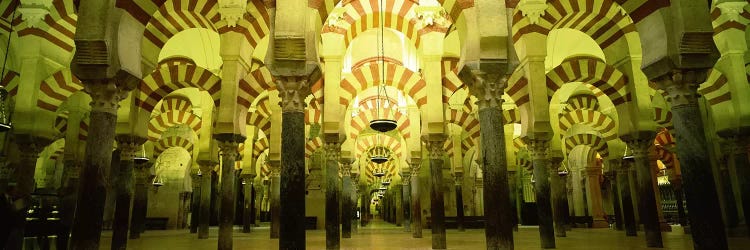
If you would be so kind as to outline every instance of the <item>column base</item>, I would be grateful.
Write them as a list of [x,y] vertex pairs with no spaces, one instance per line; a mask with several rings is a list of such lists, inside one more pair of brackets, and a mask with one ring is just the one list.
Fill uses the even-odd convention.
[[609,226],[608,222],[606,220],[602,219],[594,219],[591,227],[594,228],[608,228]]

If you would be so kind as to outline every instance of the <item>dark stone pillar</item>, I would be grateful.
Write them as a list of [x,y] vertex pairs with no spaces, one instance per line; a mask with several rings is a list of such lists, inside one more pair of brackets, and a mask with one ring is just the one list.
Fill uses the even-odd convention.
[[218,141],[218,145],[221,152],[221,184],[220,189],[221,195],[219,215],[219,227],[218,250],[231,250],[233,247],[233,227],[235,219],[235,190],[236,186],[235,181],[235,166],[237,161],[239,144],[244,142],[246,138],[240,135],[232,134],[217,134],[214,138]]
[[129,239],[136,239],[140,238],[140,234],[145,231],[145,221],[147,209],[148,195],[148,190],[151,185],[150,181],[152,177],[150,171],[150,167],[154,164],[150,163],[141,164],[135,165],[135,181],[132,214],[131,219],[130,234]]
[[197,175],[197,173],[191,173],[192,186],[191,205],[191,209],[190,234],[197,233],[198,231],[200,204],[201,187],[200,186],[202,180],[201,176]]
[[534,188],[536,200],[540,235],[542,248],[555,248],[555,240],[552,213],[550,191],[549,175],[550,161],[548,157],[549,145],[549,141],[547,136],[541,136],[545,139],[528,139],[527,144],[529,148],[532,159],[534,181]]
[[276,85],[279,90],[279,95],[281,99],[282,115],[281,170],[280,201],[280,214],[279,249],[304,249],[306,236],[304,225],[299,223],[305,221],[305,146],[305,123],[304,119],[305,97],[310,94],[310,85],[317,79],[310,79],[306,76],[276,76]]
[[421,207],[419,187],[419,172],[421,165],[421,158],[412,158],[410,163],[411,173],[411,199],[412,223],[413,227],[412,234],[413,238],[422,238],[422,232]]
[[259,191],[258,186],[260,185],[254,185],[257,183],[253,182],[252,181],[251,189],[250,210],[250,223],[251,227],[256,226],[256,222],[257,218],[256,215],[258,210],[256,200],[259,199],[259,194],[258,196]]
[[[748,151],[750,148],[750,126],[739,129],[746,134],[730,133],[721,133],[722,137],[729,138],[729,164],[734,165],[743,211],[744,221],[739,221],[739,217],[735,221],[735,227],[739,229],[738,231],[748,231],[743,233],[750,233],[750,232],[747,228],[747,221],[750,216],[750,159],[748,156]],[[731,188],[731,181],[728,177],[723,183]],[[729,203],[727,207],[734,207],[735,213],[737,209],[736,203]],[[734,196],[731,196],[731,201],[735,200]],[[731,223],[731,218],[727,220]]]
[[623,223],[622,212],[621,212],[619,196],[617,190],[617,173],[616,169],[621,168],[621,160],[609,160],[609,171],[605,173],[606,178],[609,180],[610,188],[611,201],[613,206],[613,210],[615,218],[615,226],[616,230],[623,230]]
[[271,170],[271,175],[270,192],[269,190],[270,198],[270,213],[271,217],[270,234],[270,239],[279,239],[281,218],[280,215],[280,186],[281,182],[280,178],[281,172],[281,165],[280,161],[273,160],[269,162]]
[[404,212],[403,219],[404,217],[403,226],[405,232],[411,232],[411,191],[410,186],[411,178],[411,174],[410,170],[402,170],[401,174],[402,176],[402,194],[403,214]]
[[18,250],[22,249],[25,229],[27,211],[31,203],[31,193],[36,189],[34,177],[36,168],[36,163],[40,154],[51,141],[47,139],[25,134],[15,134],[14,140],[18,146],[20,157],[15,173],[17,182],[16,189],[17,194],[23,203],[22,207],[18,211],[13,208],[13,213],[12,221],[7,222],[3,222],[4,226],[10,224],[10,229],[11,233],[6,244],[8,250]]
[[65,158],[63,178],[64,179],[63,184],[59,193],[61,198],[60,203],[60,212],[61,218],[60,223],[61,225],[60,230],[57,235],[57,241],[56,243],[57,249],[67,249],[69,240],[70,230],[72,226],[77,196],[78,178],[79,168],[74,155],[65,154]]
[[243,186],[243,194],[244,198],[243,207],[243,233],[250,233],[252,225],[254,224],[252,220],[253,206],[253,202],[254,197],[253,193],[254,183],[255,174],[242,174]]
[[549,174],[551,194],[551,199],[553,210],[553,218],[555,234],[558,237],[566,237],[565,216],[568,212],[566,205],[567,201],[565,194],[567,190],[561,176],[559,174],[559,168],[563,160],[562,154],[561,153],[550,158],[551,166]]
[[678,220],[679,224],[683,227],[687,227],[689,226],[686,220],[686,216],[684,206],[684,195],[682,189],[682,184],[681,175],[670,175],[670,181],[674,190],[674,194],[675,196],[678,213]]
[[[128,96],[128,92],[125,88],[129,81],[122,79],[92,79],[86,80],[82,79],[87,93],[92,97],[89,127],[90,127],[87,141],[96,143],[86,143],[84,162],[80,175],[78,192],[79,192],[72,231],[71,249],[98,249],[102,228],[105,202],[107,193],[106,184],[111,182],[106,174],[110,168],[112,156],[112,148],[106,145],[113,145],[115,137],[115,128],[117,120],[117,111],[120,101]],[[89,9],[82,6],[81,9]]]
[[700,83],[706,81],[706,70],[702,69],[694,70],[674,70],[660,77],[653,79],[656,84],[667,93],[673,116],[672,120],[675,128],[675,134],[679,135],[676,142],[683,179],[683,188],[687,197],[688,213],[695,250],[707,249],[720,250],[728,248],[725,229],[722,221],[720,208],[708,154],[707,144],[704,132],[704,128],[699,107],[697,89]]
[[[363,193],[360,198],[360,201],[362,205],[360,208],[360,226],[362,227],[366,226],[368,219],[368,209],[370,205],[370,197],[369,193]],[[363,187],[363,192],[367,192],[368,191],[364,188]]]
[[120,162],[116,165],[118,169],[113,169],[115,176],[115,183],[114,188],[116,199],[115,212],[113,222],[113,228],[111,245],[111,249],[127,249],[127,245],[129,225],[131,209],[131,201],[133,194],[133,173],[135,153],[146,140],[146,138],[140,138],[135,136],[125,135],[117,135],[118,148],[120,151]]
[[325,199],[325,221],[326,249],[340,249],[340,240],[341,236],[340,227],[340,204],[341,184],[339,181],[339,161],[341,150],[341,143],[338,134],[325,135],[326,164],[325,171],[326,186]]
[[629,178],[629,169],[631,164],[631,160],[627,160],[629,161],[622,162],[620,168],[616,168],[617,174],[617,188],[619,195],[621,205],[622,209],[623,219],[624,228],[627,236],[637,236],[637,225],[635,219],[635,215],[634,206],[632,202],[632,197]]
[[432,242],[432,249],[447,249],[444,220],[445,220],[444,198],[442,185],[444,181],[442,172],[444,151],[443,146],[447,136],[441,135],[425,135],[422,139],[426,142],[430,160],[431,186],[431,191],[430,195],[431,199],[431,220]]
[[353,159],[342,159],[341,162],[342,176],[341,209],[341,221],[342,225],[341,238],[351,238],[352,226],[352,213],[353,209],[352,202],[352,190],[353,188],[351,175],[351,171]]
[[[502,95],[507,83],[507,77],[500,75],[506,73],[494,68],[493,72],[486,72],[476,69],[471,70],[467,68],[461,72],[461,78],[469,87],[472,94],[478,98],[477,104],[479,108],[480,135],[481,141],[480,147],[482,156],[480,164],[483,172],[483,186],[485,193],[493,195],[483,195],[484,209],[484,214],[486,222],[485,235],[488,249],[514,249],[512,230],[515,226],[512,209],[508,179],[505,143],[505,134],[503,126],[502,103]],[[492,69],[496,66],[491,63],[485,65]]]
[[209,226],[211,218],[211,206],[212,182],[212,176],[213,168],[217,163],[213,161],[203,160],[197,162],[199,163],[201,174],[201,183],[200,206],[199,216],[198,237],[200,239],[207,239],[209,236]]
[[652,181],[652,170],[649,162],[648,151],[653,145],[654,133],[644,132],[632,138],[628,138],[624,139],[632,153],[633,163],[637,176],[636,182],[638,193],[638,208],[640,221],[643,225],[646,236],[647,247],[663,247],[661,232],[656,204],[655,192]]
[[457,219],[456,217],[457,223],[457,227],[458,231],[465,231],[464,224],[464,219],[463,196],[462,186],[463,182],[463,172],[455,172],[454,175],[455,181],[456,203]]
[[[354,234],[358,233],[359,224],[356,218],[356,215],[358,210],[357,206],[357,202],[359,199],[359,188],[358,183],[359,177],[359,173],[352,172],[350,176],[351,180],[351,184],[352,188],[350,200],[351,204],[350,209],[350,219],[349,221],[351,226],[352,232]],[[356,166],[352,166],[353,168]]]

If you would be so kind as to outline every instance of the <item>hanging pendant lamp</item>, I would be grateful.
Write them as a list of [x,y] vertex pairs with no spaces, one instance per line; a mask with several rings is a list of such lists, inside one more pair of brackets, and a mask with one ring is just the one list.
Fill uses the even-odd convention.
[[139,153],[134,159],[135,164],[143,164],[148,162],[149,160],[149,159],[146,155],[145,149],[145,145],[141,145],[141,149]]
[[[6,106],[8,94],[8,91],[4,87],[0,87],[0,132],[4,132],[9,131],[12,127],[9,112]],[[10,52],[11,39],[13,31],[13,26],[11,22],[10,29],[8,33],[8,38],[6,46],[5,55],[3,62],[2,72],[0,75],[0,79],[4,79],[6,71],[8,55]],[[16,10],[14,8],[13,15],[11,21],[15,19]]]
[[[388,161],[390,157],[388,148],[387,150],[383,145],[378,145],[370,150],[370,160],[375,163],[378,164],[382,164]],[[381,136],[378,136],[378,141],[380,137]]]
[[[380,112],[381,108],[381,100],[383,100],[386,102],[390,102],[385,87],[386,76],[385,72],[384,47],[384,12],[382,8],[383,6],[383,0],[380,0],[379,11],[380,25],[378,41],[376,45],[378,46],[378,56],[380,65],[381,75],[380,79],[380,83],[377,87],[378,94],[377,99],[377,114],[376,119],[370,120],[370,128],[377,131],[384,133],[393,130],[397,127],[397,123],[394,119],[381,118]],[[381,87],[385,97],[384,99],[381,96]]]

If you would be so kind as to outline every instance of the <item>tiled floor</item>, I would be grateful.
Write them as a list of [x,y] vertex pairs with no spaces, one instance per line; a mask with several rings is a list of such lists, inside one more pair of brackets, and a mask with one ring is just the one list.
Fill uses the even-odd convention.
[[[431,238],[429,229],[423,231],[423,238],[419,239],[412,238],[410,233],[404,232],[403,229],[390,224],[380,223],[373,223],[368,227],[359,229],[351,239],[341,239],[341,249],[430,249],[431,243]],[[615,250],[646,249],[645,240],[640,231],[638,237],[626,237],[622,231],[616,231],[609,229],[574,229],[568,233],[568,237],[556,239],[557,249],[607,249]],[[141,239],[129,240],[128,249],[150,250],[163,249],[175,250],[184,249],[217,249],[217,228],[211,228],[209,239],[198,240],[196,235],[190,234],[186,230],[148,231],[142,235]],[[269,239],[269,227],[259,227],[249,234],[245,234],[238,231],[234,235],[234,249],[278,249],[278,240]],[[485,249],[484,231],[475,229],[462,232],[454,230],[447,230],[447,244],[449,249]],[[521,227],[514,237],[516,249],[539,249],[539,237],[537,227]],[[674,231],[663,234],[665,249],[692,249],[691,236],[682,234],[682,229],[678,227]],[[325,231],[321,230],[307,231],[307,249],[325,249]],[[730,249],[750,249],[750,238],[729,238]],[[101,249],[109,249],[110,239],[110,232],[105,232],[101,240]]]

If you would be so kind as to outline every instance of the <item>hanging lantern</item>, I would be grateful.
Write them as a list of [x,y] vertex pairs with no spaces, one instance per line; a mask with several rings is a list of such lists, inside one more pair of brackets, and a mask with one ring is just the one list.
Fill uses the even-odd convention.
[[164,182],[162,178],[163,177],[157,176],[152,183],[153,186],[158,189],[160,187],[164,185]]
[[[384,38],[384,28],[385,18],[382,4],[379,8],[380,14],[379,16],[380,20],[379,34],[376,45],[376,49],[378,52],[378,63],[380,63],[381,75],[380,79],[381,83],[377,87],[377,114],[376,119],[370,121],[370,128],[383,133],[393,130],[397,127],[397,123],[395,120],[383,118],[381,116],[381,100],[384,100],[386,105],[390,102],[385,86],[386,76],[385,70],[386,70],[385,64]],[[384,94],[385,99],[381,97],[381,89]],[[398,103],[395,104],[397,107]]]
[[370,150],[370,160],[376,164],[380,164],[384,163],[388,161],[390,157],[389,152],[391,150],[389,150],[382,146],[376,146]]
[[378,177],[378,178],[382,177],[386,175],[385,171],[382,169],[378,169],[374,171],[373,176]]
[[379,190],[383,190],[383,191],[388,189],[386,188],[388,187],[383,186],[379,187],[378,191]]
[[148,162],[149,160],[150,159],[146,156],[145,145],[141,145],[141,149],[134,159],[135,164],[143,164]]
[[386,186],[386,187],[390,185],[390,183],[391,183],[389,179],[387,179],[385,180],[380,183],[384,186]]
[[628,161],[633,161],[634,159],[633,153],[631,149],[626,145],[626,147],[624,151],[624,154],[622,159]]
[[8,111],[6,107],[6,102],[8,94],[8,91],[4,88],[0,88],[0,132],[5,132],[11,129],[12,127],[9,116]]
[[562,165],[560,169],[558,169],[558,173],[557,171],[558,176],[563,177],[567,176],[569,173],[569,171],[565,163],[564,162],[560,165]]

